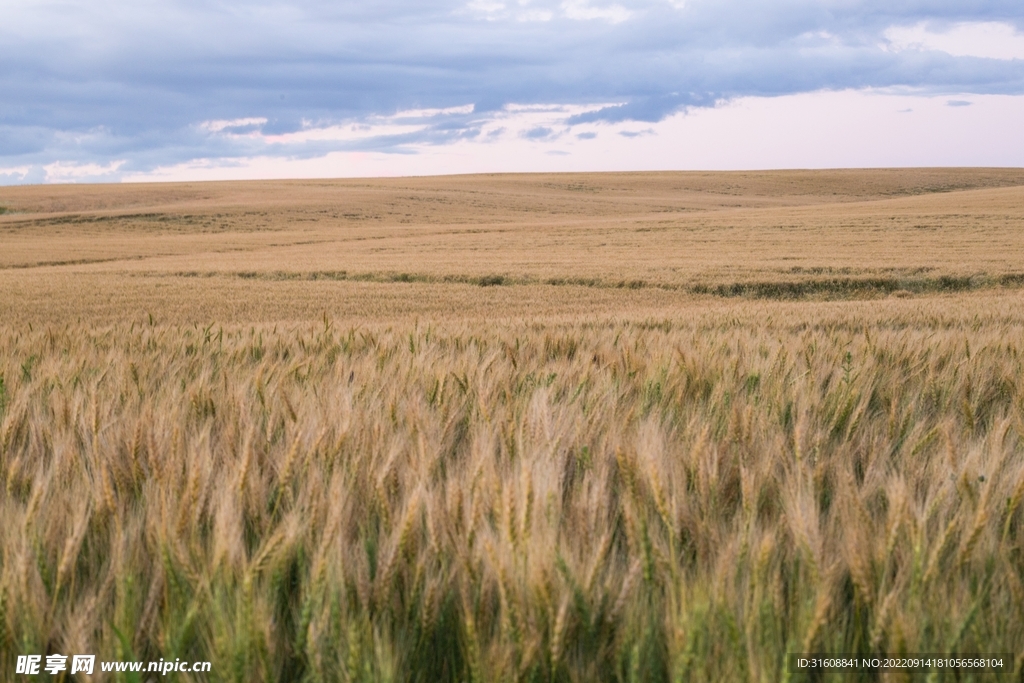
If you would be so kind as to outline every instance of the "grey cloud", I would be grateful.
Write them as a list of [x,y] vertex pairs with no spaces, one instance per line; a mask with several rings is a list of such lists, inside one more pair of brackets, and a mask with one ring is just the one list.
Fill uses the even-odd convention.
[[0,125],[0,153],[4,156],[19,156],[42,152],[46,147],[52,134],[46,129],[37,127]]
[[712,93],[690,93],[683,95],[672,93],[664,96],[653,96],[641,95],[624,104],[610,106],[570,117],[567,122],[571,125],[600,121],[611,123],[629,121],[657,122],[685,106],[713,106],[716,96]]
[[644,129],[646,130],[634,131],[620,131],[618,135],[625,137],[630,138],[643,137],[641,136],[651,135],[655,134],[653,129]]
[[522,135],[523,138],[536,140],[548,138],[552,136],[553,130],[548,127],[538,127],[525,131]]

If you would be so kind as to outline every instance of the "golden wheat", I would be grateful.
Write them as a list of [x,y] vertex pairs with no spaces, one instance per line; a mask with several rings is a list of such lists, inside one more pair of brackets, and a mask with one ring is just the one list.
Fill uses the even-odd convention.
[[530,679],[777,678],[787,652],[800,647],[839,651],[1021,651],[1021,510],[1024,397],[1019,389],[1024,315],[1009,322],[995,310],[957,317],[937,307],[884,322],[865,316],[730,314],[730,320],[550,323],[530,330],[465,323],[396,327],[200,328],[137,325],[3,331],[2,514],[4,667],[15,651],[81,648],[118,656],[211,659],[216,679]]

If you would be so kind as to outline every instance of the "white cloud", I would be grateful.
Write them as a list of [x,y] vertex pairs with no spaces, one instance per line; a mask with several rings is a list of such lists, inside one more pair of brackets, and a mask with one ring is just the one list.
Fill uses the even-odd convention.
[[201,122],[198,127],[209,132],[216,133],[226,131],[230,132],[234,129],[258,127],[267,124],[267,119],[263,117],[250,117],[225,120],[213,120]]
[[938,31],[925,21],[913,25],[891,27],[884,32],[884,37],[888,42],[884,47],[890,51],[899,52],[906,50],[932,50],[945,52],[953,56],[979,57],[1003,60],[1024,59],[1024,34],[1020,33],[1010,24],[998,22],[963,22],[950,25]]
[[32,166],[18,166],[16,167],[0,167],[0,184],[7,183],[19,183],[24,182],[29,178],[32,171]]
[[[500,0],[470,0],[465,6],[464,10],[490,21],[512,19],[519,22],[547,22],[552,20],[557,13],[566,18],[579,21],[602,20],[612,24],[617,24],[627,21],[634,15],[633,11],[619,4],[595,5],[589,0],[542,0],[536,3],[532,0],[518,0],[514,5]],[[666,0],[671,5],[681,10],[685,0]],[[630,4],[634,6],[651,4],[651,0],[640,2],[634,0]]]
[[373,121],[366,123],[348,123],[339,125],[317,126],[312,125],[305,129],[290,133],[257,136],[263,141],[270,144],[293,145],[310,142],[352,142],[399,135],[403,135],[421,132],[427,128],[427,124],[405,124],[381,123]]
[[57,161],[43,166],[45,173],[45,182],[50,183],[92,182],[106,180],[119,180],[118,171],[125,164],[127,160],[117,160],[104,165],[93,163],[78,163]]
[[475,14],[491,21],[503,18],[508,14],[505,3],[494,0],[471,0],[465,7],[471,14]]
[[628,20],[633,13],[620,5],[616,4],[600,7],[591,6],[588,0],[565,0],[562,4],[564,15],[568,18],[576,20],[604,20],[614,25]]
[[[267,122],[265,118],[238,119],[227,121],[207,121],[198,125],[204,130],[216,133],[233,140],[245,139],[252,143],[277,147],[276,154],[285,155],[303,152],[302,146],[311,143],[329,143],[343,147],[348,143],[383,143],[394,151],[427,147],[451,140],[444,132],[465,132],[470,136],[492,141],[500,138],[550,141],[569,131],[568,119],[573,116],[611,106],[607,103],[584,105],[551,104],[509,104],[498,110],[473,116],[476,105],[470,104],[452,107],[402,110],[391,115],[376,115],[340,123],[325,123],[303,120],[301,129],[290,133],[268,134],[258,128]],[[239,159],[230,155],[226,159],[227,167],[235,168]],[[214,161],[201,163],[197,168],[206,169],[218,166]],[[411,139],[396,143],[395,139],[403,136]],[[182,167],[193,169],[192,162],[186,162]],[[548,131],[543,135],[538,135],[539,130]],[[434,136],[440,126],[441,133]]]
[[443,108],[402,110],[392,116],[386,118],[397,119],[420,118],[430,118],[439,116],[461,114],[469,114],[473,112],[475,108],[474,103],[465,105]]
[[516,15],[517,21],[524,22],[546,22],[552,20],[554,16],[553,12],[546,10],[540,10],[535,9],[519,12]]

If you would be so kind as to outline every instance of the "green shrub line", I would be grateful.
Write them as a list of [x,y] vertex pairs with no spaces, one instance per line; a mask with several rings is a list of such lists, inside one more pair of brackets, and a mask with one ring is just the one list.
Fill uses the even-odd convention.
[[[437,275],[403,272],[353,272],[339,270],[301,272],[279,271],[241,271],[227,274],[244,279],[277,280],[322,280],[391,283],[418,283],[463,284],[488,286],[537,285],[592,287],[606,289],[661,289],[715,297],[789,300],[806,299],[839,299],[906,294],[955,293],[997,288],[1019,288],[1024,286],[1024,273],[920,276],[831,277],[796,280],[749,281],[717,284],[681,284],[642,280],[619,280],[596,278],[542,278],[496,274],[476,276],[468,275]],[[215,276],[216,272],[186,271],[175,275],[188,277]]]

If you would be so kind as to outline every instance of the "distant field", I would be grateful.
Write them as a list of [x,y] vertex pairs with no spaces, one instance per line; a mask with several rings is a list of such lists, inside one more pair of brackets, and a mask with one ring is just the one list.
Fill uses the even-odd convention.
[[[634,681],[917,680],[893,674],[811,676],[787,672],[786,653],[931,654],[1008,653],[1009,680],[1022,680],[1024,643],[1024,169],[911,169],[899,170],[476,176],[410,179],[0,188],[0,636],[0,680],[13,680],[18,654],[95,653],[102,659],[211,661],[211,673],[177,680],[272,681]],[[994,680],[990,674],[946,670],[927,680]]]
[[[375,180],[8,188],[0,192],[0,204],[9,209],[0,219],[0,291],[11,294],[0,305],[5,319],[60,320],[84,315],[91,321],[146,315],[148,309],[164,310],[167,322],[205,322],[301,320],[326,312],[344,316],[477,315],[497,309],[509,316],[530,315],[537,310],[574,312],[585,298],[584,311],[671,307],[696,295],[784,298],[856,298],[1018,287],[1024,284],[1024,170],[892,170],[874,171],[479,176]],[[481,291],[477,285],[519,286],[512,292]],[[642,294],[593,290],[644,289]]]

